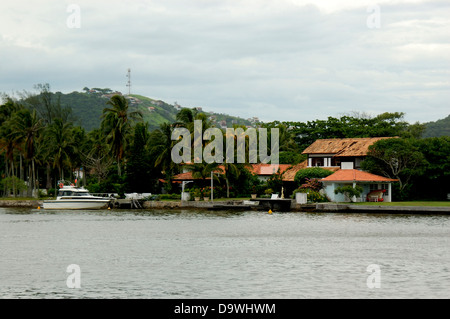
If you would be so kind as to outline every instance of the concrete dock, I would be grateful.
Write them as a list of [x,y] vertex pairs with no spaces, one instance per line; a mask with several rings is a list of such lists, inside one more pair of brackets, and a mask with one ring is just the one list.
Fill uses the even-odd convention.
[[[114,208],[119,209],[194,209],[217,210],[254,210],[267,211],[270,209],[275,212],[305,212],[328,213],[361,213],[384,214],[450,214],[450,206],[398,206],[376,205],[360,205],[341,203],[326,203],[304,204],[298,204],[293,200],[283,200],[282,205],[267,205],[267,203],[263,203],[259,205],[250,204],[251,200],[228,200],[224,199],[223,201],[197,201],[139,201],[139,203],[133,203],[128,200],[121,200],[120,204]],[[43,200],[0,200],[0,207],[23,208],[42,208]]]

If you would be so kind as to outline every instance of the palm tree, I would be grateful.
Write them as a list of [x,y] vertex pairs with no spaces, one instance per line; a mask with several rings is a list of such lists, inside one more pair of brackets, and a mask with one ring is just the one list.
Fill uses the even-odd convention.
[[183,127],[188,128],[192,133],[193,125],[194,121],[197,114],[197,110],[186,108],[184,108],[180,110],[180,111],[176,116],[176,121],[174,124],[175,127]]
[[[21,105],[14,101],[10,98],[8,98],[5,104],[1,105],[0,110],[0,150],[5,151],[5,172],[7,179],[9,176],[12,180],[12,189],[14,197],[16,193],[15,184],[15,178],[14,155],[14,151],[20,148],[20,144],[17,140],[12,134],[13,130],[11,124],[11,119],[15,112],[21,109]],[[6,191],[6,185],[4,190]]]
[[[73,132],[74,146],[72,150],[74,152],[70,155],[72,167],[72,173],[77,169],[77,177],[81,176],[81,169],[83,160],[82,155],[86,150],[88,146],[87,145],[87,138],[85,130],[81,126],[77,126],[72,129]],[[77,178],[77,186],[79,183],[79,179]],[[85,182],[85,179],[82,181]]]
[[48,126],[45,133],[46,137],[46,148],[48,156],[53,158],[53,167],[58,169],[59,175],[60,180],[64,180],[64,166],[66,163],[70,163],[70,156],[73,152],[73,149],[75,144],[73,138],[72,126],[71,122],[64,123],[63,119],[55,118],[52,124]]
[[[176,166],[172,159],[172,155],[171,153],[174,143],[172,140],[172,136],[173,126],[168,123],[162,123],[159,128],[151,133],[149,145],[150,154],[155,158],[155,164],[154,166],[159,168],[160,172],[164,174],[168,183],[171,183],[172,178],[175,173]],[[170,184],[166,185],[170,188]]]
[[38,118],[35,110],[31,113],[29,110],[23,109],[14,114],[10,122],[12,131],[11,132],[11,136],[18,142],[22,142],[24,145],[23,149],[24,153],[24,156],[28,163],[28,173],[29,181],[28,190],[29,194],[27,195],[33,194],[36,186],[36,169],[35,165],[36,147],[38,137],[43,128],[42,120]]
[[86,181],[88,170],[92,172],[97,178],[97,182],[99,183],[107,177],[107,172],[113,161],[112,157],[108,156],[108,150],[105,141],[105,137],[100,129],[95,129],[87,134],[86,149],[90,151],[85,152],[87,153],[82,152],[83,158],[82,162],[85,168],[84,175]]
[[[12,190],[15,197],[16,190],[14,180],[15,175],[14,156],[14,152],[19,146],[16,139],[12,136],[11,132],[12,132],[11,128],[8,122],[2,124],[0,138],[0,150],[5,151],[5,170],[7,178],[12,178]],[[6,187],[5,190],[6,192]]]
[[149,157],[149,150],[148,146],[149,138],[148,123],[141,122],[143,123],[137,123],[134,128],[133,140],[130,146],[129,158],[127,164],[127,173],[126,178],[128,191],[141,193],[151,189],[151,186],[149,182],[152,178],[151,173],[152,167],[152,161]]
[[107,103],[110,107],[105,108],[103,111],[103,116],[102,126],[107,136],[106,142],[110,145],[112,154],[113,154],[117,161],[118,171],[118,175],[121,176],[121,162],[124,157],[124,153],[128,138],[130,134],[130,124],[129,119],[142,119],[142,114],[138,111],[129,112],[129,104],[125,97],[120,95],[114,95]]
[[[236,144],[236,152],[234,152],[234,158],[230,159],[224,161],[223,168],[223,176],[225,180],[227,189],[227,198],[231,197],[230,196],[230,181],[232,178],[237,179],[240,175],[242,170],[251,167],[249,163],[249,156],[246,155],[244,158],[244,163],[238,163],[238,154],[243,152],[245,154],[249,154],[250,146],[250,139],[244,136],[246,142],[241,145],[240,146],[237,142],[239,138],[243,138],[239,134],[231,135],[234,143],[228,144],[230,143],[226,140],[230,137],[225,130],[223,141],[224,145],[224,149],[229,148],[233,148]],[[246,135],[245,134],[245,127],[240,127],[243,129],[242,134]],[[235,126],[235,129],[240,128],[237,126]]]
[[223,169],[219,166],[221,164],[215,163],[199,163],[195,164],[188,164],[185,166],[187,170],[191,172],[192,173],[192,177],[196,179],[201,179],[203,182],[203,186],[207,185],[206,184],[206,179],[210,177],[212,172],[217,173],[222,173]]

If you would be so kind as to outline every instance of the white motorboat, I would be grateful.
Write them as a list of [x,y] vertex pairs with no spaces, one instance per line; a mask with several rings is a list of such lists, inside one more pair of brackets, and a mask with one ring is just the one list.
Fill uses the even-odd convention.
[[114,199],[112,198],[95,196],[90,194],[89,191],[81,187],[81,188],[73,186],[64,186],[59,189],[56,200],[44,200],[43,204],[43,208],[46,209],[77,210],[85,210],[102,209],[107,208]]

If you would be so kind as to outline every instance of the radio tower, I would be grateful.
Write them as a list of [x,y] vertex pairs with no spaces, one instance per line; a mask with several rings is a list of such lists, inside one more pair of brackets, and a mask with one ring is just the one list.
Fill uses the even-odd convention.
[[131,93],[131,70],[129,67],[127,75],[128,81],[126,86],[128,87],[128,95],[132,94]]

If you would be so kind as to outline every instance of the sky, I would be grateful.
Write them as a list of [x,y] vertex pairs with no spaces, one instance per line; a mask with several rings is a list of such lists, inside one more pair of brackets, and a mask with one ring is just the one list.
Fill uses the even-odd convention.
[[265,121],[311,121],[355,112],[372,116],[385,112],[403,112],[410,123],[435,121],[450,115],[450,0],[347,1],[268,0],[97,0],[93,1],[29,0],[13,0],[0,2],[0,92],[13,96],[22,91],[33,92],[36,84],[49,83],[52,91],[68,93],[88,87],[110,88],[128,94],[127,71],[131,68],[131,92],[185,107],[201,107],[205,110],[247,118],[256,116]]

